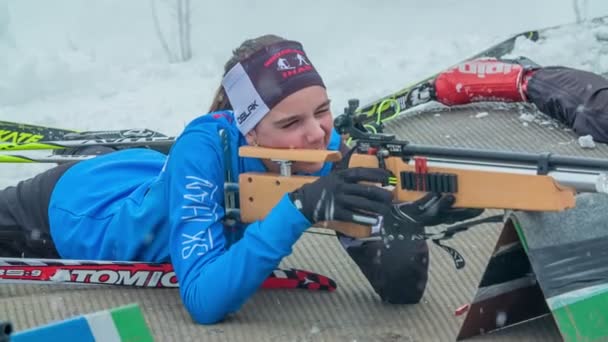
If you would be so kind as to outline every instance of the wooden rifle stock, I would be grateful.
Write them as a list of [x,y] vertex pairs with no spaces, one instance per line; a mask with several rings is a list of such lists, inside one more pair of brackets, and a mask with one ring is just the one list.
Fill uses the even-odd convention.
[[[548,175],[527,174],[438,167],[428,167],[423,171],[427,174],[448,174],[457,180],[457,189],[454,193],[456,198],[455,207],[522,210],[533,211],[559,211],[574,207],[576,189],[560,185],[555,179]],[[284,167],[293,162],[335,162],[341,159],[341,154],[335,151],[275,149],[247,146],[242,146],[238,153],[244,157],[267,159],[282,163],[281,168],[284,174],[269,172],[265,173],[249,172],[239,175],[240,209],[241,221],[248,222],[263,219],[266,215],[280,200],[285,193],[290,192],[307,183],[313,182],[317,177],[292,175]],[[389,156],[384,159],[385,167],[398,177],[394,188],[395,200],[399,202],[416,200],[427,192],[404,189],[400,175],[404,172],[416,175],[416,166],[407,164],[401,157]],[[336,230],[353,237],[368,237],[371,232],[371,227],[344,222],[331,221],[318,223],[314,226]],[[353,153],[349,162],[349,167],[379,167],[378,158],[374,155]]]

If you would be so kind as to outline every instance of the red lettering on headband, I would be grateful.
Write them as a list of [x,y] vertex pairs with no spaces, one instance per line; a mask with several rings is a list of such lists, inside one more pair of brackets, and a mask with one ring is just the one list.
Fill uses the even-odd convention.
[[303,72],[310,71],[313,69],[312,66],[308,65],[304,66],[302,66],[297,68],[293,70],[283,71],[282,73],[282,77],[285,79],[301,73]]
[[298,53],[304,55],[305,55],[303,51],[295,49],[286,49],[278,52],[268,59],[264,64],[265,67],[268,67],[271,63],[275,62],[278,58],[286,54],[293,53]]

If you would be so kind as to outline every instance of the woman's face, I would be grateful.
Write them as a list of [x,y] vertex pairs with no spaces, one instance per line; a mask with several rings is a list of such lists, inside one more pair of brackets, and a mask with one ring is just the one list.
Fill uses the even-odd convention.
[[[250,145],[258,145],[262,147],[277,148],[308,149],[314,149],[325,150],[329,143],[333,126],[333,119],[330,109],[330,103],[325,88],[318,86],[311,86],[300,90],[288,96],[276,105],[271,110],[246,137]],[[306,172],[311,173],[317,171],[323,166],[323,162],[312,163],[293,162],[291,171],[298,172]],[[266,166],[273,171],[279,170],[275,163],[265,161]]]

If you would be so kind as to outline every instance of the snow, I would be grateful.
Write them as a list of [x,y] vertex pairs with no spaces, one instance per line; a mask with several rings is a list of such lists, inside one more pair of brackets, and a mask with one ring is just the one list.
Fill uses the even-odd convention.
[[592,136],[590,135],[586,135],[584,136],[580,136],[578,139],[579,146],[580,146],[583,148],[592,149],[596,147],[595,143]]
[[[267,33],[272,33],[302,41],[312,61],[323,75],[333,102],[334,114],[340,114],[349,98],[357,97],[364,103],[439,71],[515,33],[535,28],[576,21],[571,0],[514,0],[506,2],[435,0],[409,2],[394,0],[372,1],[331,1],[311,0],[303,2],[227,0],[214,2],[192,1],[192,59],[184,63],[169,63],[156,34],[149,0],[114,0],[92,1],[63,0],[45,1],[21,0],[0,0],[0,119],[84,130],[100,129],[149,128],[171,135],[178,134],[191,119],[205,113],[220,80],[222,69],[232,50],[245,39]],[[589,43],[594,36],[608,38],[608,27],[600,30],[568,32],[550,41],[542,51],[524,40],[517,45],[516,53],[523,54],[542,64],[563,64],[595,71],[608,70],[608,58]],[[0,187],[10,185],[50,166],[4,164],[0,172]],[[173,0],[154,0],[165,35],[175,30],[171,18]],[[599,16],[608,14],[608,1],[590,0],[583,12]]]
[[597,39],[606,40],[606,35],[608,35],[608,27],[596,27],[587,29],[581,28],[568,28],[558,29],[547,32],[547,39],[536,43],[522,37],[517,43],[515,50],[509,55],[514,57],[521,55],[528,57],[537,63],[544,66],[555,65],[565,65],[586,70],[598,72],[606,72],[608,69],[608,55],[604,44],[597,44]]

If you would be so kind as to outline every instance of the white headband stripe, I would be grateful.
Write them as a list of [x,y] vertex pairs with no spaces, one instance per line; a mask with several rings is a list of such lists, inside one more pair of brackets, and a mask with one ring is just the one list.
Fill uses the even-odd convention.
[[270,110],[258,92],[253,83],[241,63],[237,63],[225,76],[222,81],[222,84],[233,108],[235,120],[238,128],[243,135],[247,134],[250,130],[254,128],[257,124]]

